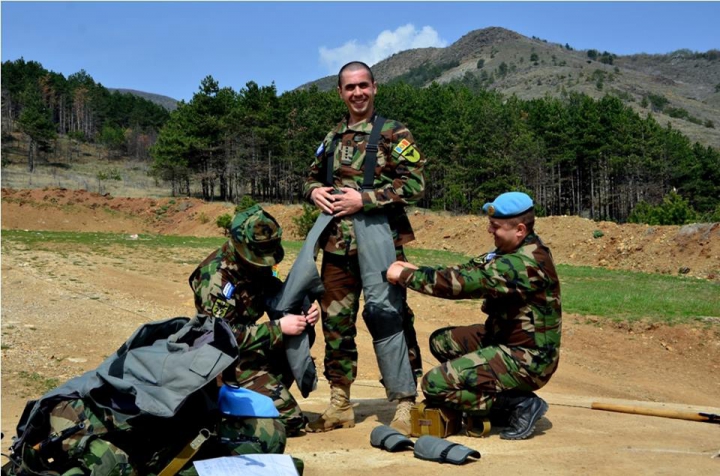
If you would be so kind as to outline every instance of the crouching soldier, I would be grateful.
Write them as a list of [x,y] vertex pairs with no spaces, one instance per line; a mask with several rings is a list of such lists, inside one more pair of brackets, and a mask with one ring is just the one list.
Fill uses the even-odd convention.
[[442,363],[423,377],[421,388],[428,402],[466,412],[469,416],[469,427],[482,428],[479,418],[488,416],[490,409],[508,412],[509,422],[500,437],[504,439],[524,439],[532,435],[536,422],[548,409],[547,403],[533,392],[546,384],[557,369],[560,353],[561,319],[560,285],[550,251],[533,231],[535,218],[532,199],[524,193],[510,192],[501,195],[483,207],[489,218],[488,232],[494,236],[495,249],[458,266],[448,267],[420,267],[399,261],[392,264],[387,273],[388,280],[421,293],[448,299],[485,299],[482,309],[488,316],[484,323],[460,327],[450,327],[437,330],[430,336],[430,351]]
[[313,327],[319,318],[319,308],[314,302],[306,314],[287,314],[280,318],[257,323],[268,310],[268,303],[280,290],[282,283],[273,273],[273,267],[285,257],[281,241],[282,229],[275,219],[257,204],[238,213],[232,221],[229,240],[220,248],[209,255],[190,276],[189,281],[195,296],[195,304],[199,314],[222,318],[230,324],[237,339],[239,356],[235,377],[238,385],[272,397],[289,436],[297,436],[305,426],[306,420],[295,399],[288,390],[293,381],[293,375],[287,361],[283,337],[300,335],[307,327]]

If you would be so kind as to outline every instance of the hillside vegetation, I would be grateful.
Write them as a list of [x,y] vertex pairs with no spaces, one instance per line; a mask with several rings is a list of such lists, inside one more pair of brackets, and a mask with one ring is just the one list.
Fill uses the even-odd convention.
[[[609,86],[650,68],[651,59],[640,55],[624,70],[618,66],[624,59],[605,51],[575,52],[570,45],[555,45],[497,28],[474,31],[449,47],[401,52],[375,66],[378,78],[386,81],[377,93],[378,112],[406,123],[426,158],[426,193],[418,205],[423,208],[463,213],[477,212],[483,203],[510,189],[526,191],[534,197],[540,215],[575,215],[600,220],[671,224],[720,220],[720,151],[692,139],[672,124],[656,121],[667,113],[680,123],[715,131],[715,121],[681,107],[652,87],[683,82],[701,103],[711,105],[716,93],[710,90],[718,60],[715,53],[677,52],[682,61],[663,65],[664,74],[681,75],[688,60],[704,64],[705,73],[695,71],[676,81],[655,80],[646,74],[634,94]],[[238,201],[245,195],[268,202],[300,202],[302,186],[319,142],[346,110],[334,90],[323,91],[314,86],[278,94],[274,85],[262,86],[251,81],[237,92],[207,76],[189,102],[184,102],[168,116],[150,114],[147,100],[109,92],[83,72],[64,80],[33,62],[3,63],[3,135],[4,166],[11,167],[24,149],[30,173],[37,161],[68,170],[77,167],[80,145],[94,146],[100,161],[130,156],[159,185],[168,186],[172,195],[196,195],[208,200]],[[520,81],[522,75],[570,67],[561,82]],[[97,171],[97,182],[124,179],[111,167]],[[500,83],[527,91],[527,98],[500,93]],[[705,90],[692,87],[691,81],[704,84]],[[560,94],[549,94],[551,84]]]
[[[603,50],[600,44],[593,50],[574,50],[571,45],[550,43],[538,38],[529,38],[509,30],[493,27],[470,32],[446,48],[422,48],[399,52],[372,67],[380,85],[403,79],[418,87],[427,87],[434,81],[441,83],[458,82],[477,88],[485,88],[523,99],[550,97],[563,98],[575,91],[598,99],[609,93],[616,96],[638,113],[651,115],[662,125],[670,124],[694,141],[720,149],[720,50],[698,53],[683,49],[659,55],[638,54],[622,56]],[[315,85],[323,91],[336,88],[337,77],[329,76],[299,87],[304,89]]]

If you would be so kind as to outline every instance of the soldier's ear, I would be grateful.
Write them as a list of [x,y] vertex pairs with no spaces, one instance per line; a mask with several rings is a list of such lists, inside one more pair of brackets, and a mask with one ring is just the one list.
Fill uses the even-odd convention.
[[517,226],[518,233],[524,236],[525,235],[526,235],[528,230],[526,224],[522,222],[519,222]]

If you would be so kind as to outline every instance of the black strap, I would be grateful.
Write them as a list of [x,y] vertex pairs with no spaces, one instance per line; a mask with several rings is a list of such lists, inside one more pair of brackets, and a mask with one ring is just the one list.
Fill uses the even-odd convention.
[[440,456],[440,461],[442,462],[447,461],[447,457],[451,449],[457,446],[462,446],[458,443],[454,443],[449,445],[441,451]]
[[398,434],[396,433],[389,433],[380,441],[380,445],[381,447],[385,447],[385,442],[392,436],[394,436]]
[[378,145],[382,129],[386,119],[380,116],[376,116],[371,133],[365,148],[364,171],[363,190],[372,190],[374,187],[375,169],[377,162]]
[[338,139],[338,135],[336,134],[331,142],[329,149],[325,151],[325,160],[324,164],[325,172],[325,186],[333,186],[334,182],[333,176],[334,170],[334,153]]
[[[364,168],[363,190],[373,190],[375,169],[377,162],[377,158],[378,146],[383,126],[386,120],[385,118],[375,115],[373,126],[365,151]],[[324,172],[320,174],[324,176],[325,186],[333,186],[334,182],[334,154],[337,143],[339,134],[336,134],[331,142],[330,146],[325,152],[325,160],[323,164]]]

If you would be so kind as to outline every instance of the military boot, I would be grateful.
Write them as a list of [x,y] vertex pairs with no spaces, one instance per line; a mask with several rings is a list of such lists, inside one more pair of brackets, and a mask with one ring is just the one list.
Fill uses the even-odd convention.
[[331,400],[329,405],[320,417],[313,422],[309,423],[305,429],[309,432],[324,432],[339,428],[351,428],[355,426],[354,411],[350,399],[350,385],[341,385],[331,384]]
[[505,392],[498,395],[496,402],[500,407],[510,410],[510,418],[506,429],[500,433],[500,439],[518,440],[525,439],[531,436],[534,430],[536,422],[545,414],[548,409],[547,403],[541,398],[532,392]]
[[394,417],[389,426],[396,430],[404,435],[409,436],[411,433],[411,419],[410,412],[412,407],[415,403],[415,397],[407,397],[399,400],[396,409]]

